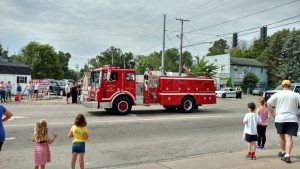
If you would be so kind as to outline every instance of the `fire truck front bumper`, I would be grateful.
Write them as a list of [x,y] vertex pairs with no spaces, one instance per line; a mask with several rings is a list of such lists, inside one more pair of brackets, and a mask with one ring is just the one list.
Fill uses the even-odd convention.
[[111,106],[109,102],[99,102],[101,103],[94,101],[89,101],[91,102],[86,102],[82,103],[84,107],[92,109],[105,108],[111,108]]
[[88,101],[90,102],[84,102],[82,103],[84,107],[93,109],[97,109],[98,107],[98,102],[92,101]]

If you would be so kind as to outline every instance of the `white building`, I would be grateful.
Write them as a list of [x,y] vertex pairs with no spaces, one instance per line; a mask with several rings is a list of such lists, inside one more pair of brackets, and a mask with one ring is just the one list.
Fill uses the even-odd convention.
[[[13,63],[0,61],[0,81],[2,81],[6,84],[9,80],[11,83],[13,88],[12,89],[12,94],[16,94],[16,91],[17,83],[21,83],[20,84],[22,88],[22,93],[25,89],[27,84],[31,79],[31,74],[30,69],[28,66],[21,64],[15,64]],[[26,94],[26,91],[25,92]]]
[[267,87],[268,76],[267,75],[267,67],[265,64],[254,59],[242,58],[230,57],[230,54],[224,54],[222,55],[208,56],[205,58],[209,63],[213,63],[214,65],[218,66],[217,73],[215,79],[217,88],[225,87],[227,81],[230,77],[233,85],[234,86],[242,85],[245,76],[250,72],[254,73],[258,77],[259,81],[257,84],[257,87]]

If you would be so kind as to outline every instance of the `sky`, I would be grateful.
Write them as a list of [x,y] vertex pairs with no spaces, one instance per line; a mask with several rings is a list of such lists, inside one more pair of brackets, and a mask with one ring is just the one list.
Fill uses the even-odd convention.
[[[296,17],[276,24],[268,25],[268,36],[284,28],[300,28],[300,0],[295,0],[291,3],[253,15],[250,14],[293,1],[293,0],[181,0],[87,0],[0,0],[0,42],[9,52],[9,54],[17,54],[19,50],[31,41],[36,41],[43,44],[50,44],[58,51],[69,52],[72,56],[69,67],[75,69],[76,65],[83,67],[87,60],[93,58],[111,46],[119,48],[124,52],[131,52],[135,55],[145,55],[162,49],[163,21],[163,14],[166,14],[166,49],[175,47],[179,49],[180,39],[176,36],[180,34],[180,22],[176,18],[188,19],[190,22],[184,22],[184,37],[183,44],[184,46],[201,42],[201,44],[183,49],[189,51],[194,55],[206,55],[208,52],[208,48],[212,46],[211,42],[221,38],[226,38],[230,46],[232,34],[230,33],[236,32],[240,35],[247,33],[256,32],[248,35],[239,36],[239,40],[249,43],[255,39],[259,38],[259,27],[292,17]],[[220,25],[210,26],[230,20],[234,20]],[[250,31],[241,32],[239,31],[257,27]],[[289,25],[281,26],[280,25],[292,23],[297,22]],[[235,20],[234,19],[241,17],[243,18]],[[243,17],[247,15],[251,16]]]

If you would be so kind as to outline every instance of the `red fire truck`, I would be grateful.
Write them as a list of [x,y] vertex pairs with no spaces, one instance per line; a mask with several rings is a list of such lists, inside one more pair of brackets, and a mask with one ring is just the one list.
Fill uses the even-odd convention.
[[88,96],[83,105],[90,108],[103,108],[108,111],[123,115],[129,114],[133,105],[145,105],[158,104],[163,105],[164,108],[168,110],[173,110],[177,109],[183,112],[191,112],[204,104],[216,104],[215,88],[213,79],[209,79],[201,76],[161,76],[149,75],[147,82],[143,79],[137,79],[136,72],[134,69],[122,69],[110,66],[106,66],[95,70],[91,72],[91,83],[88,89]]

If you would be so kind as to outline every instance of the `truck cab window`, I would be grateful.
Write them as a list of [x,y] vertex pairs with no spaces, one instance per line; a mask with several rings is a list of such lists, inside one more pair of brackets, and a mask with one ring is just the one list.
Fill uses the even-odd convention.
[[117,73],[112,72],[110,76],[110,81],[118,81],[118,78]]
[[134,73],[131,73],[127,72],[126,75],[126,80],[135,80],[135,78]]
[[100,72],[92,72],[91,76],[92,86],[96,88],[99,88],[100,86],[99,81],[100,83],[99,79],[100,81]]

